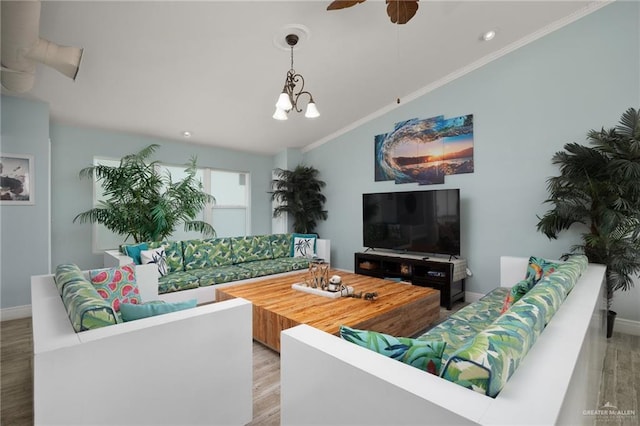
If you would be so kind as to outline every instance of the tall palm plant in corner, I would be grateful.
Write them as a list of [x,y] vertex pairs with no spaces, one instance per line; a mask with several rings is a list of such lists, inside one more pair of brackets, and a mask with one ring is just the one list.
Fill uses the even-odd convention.
[[293,227],[295,233],[314,233],[318,220],[327,220],[328,212],[323,208],[327,198],[321,192],[327,183],[319,179],[319,171],[312,167],[304,165],[298,165],[294,170],[275,169],[276,178],[272,180],[272,187],[271,198],[280,204],[274,208],[273,216],[278,217],[284,214],[290,214],[293,218]]
[[588,131],[587,136],[591,146],[585,146],[575,143],[565,144],[564,151],[556,152],[551,161],[560,166],[560,175],[548,179],[549,198],[545,202],[554,206],[538,221],[537,230],[554,240],[558,233],[576,224],[584,225],[581,243],[572,247],[570,251],[584,253],[591,262],[606,265],[607,302],[609,309],[614,291],[630,289],[633,285],[633,276],[640,274],[640,111],[630,108],[622,115],[618,125],[614,128]]
[[174,183],[169,173],[163,174],[157,170],[158,161],[146,162],[159,146],[153,143],[137,153],[128,155],[122,158],[118,167],[102,165],[89,166],[80,171],[80,178],[95,178],[102,186],[105,199],[99,202],[97,206],[76,216],[74,221],[102,224],[111,231],[127,238],[132,237],[135,242],[164,240],[174,232],[178,225],[183,224],[185,231],[193,231],[200,232],[204,235],[215,235],[215,229],[208,223],[194,219],[208,203],[216,202],[214,197],[202,191],[202,183],[195,177],[197,169],[195,156],[186,166],[186,177]]

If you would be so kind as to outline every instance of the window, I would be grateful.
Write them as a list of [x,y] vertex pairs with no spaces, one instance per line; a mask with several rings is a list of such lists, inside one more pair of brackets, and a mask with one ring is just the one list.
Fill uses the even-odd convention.
[[223,237],[240,236],[249,235],[249,201],[248,174],[235,172],[215,170],[210,170],[210,176],[209,181],[210,193],[216,198],[216,202],[211,211],[211,222],[216,230],[218,236]]
[[[250,202],[249,173],[217,170],[208,168],[198,168],[196,176],[203,184],[203,190],[215,197],[216,203],[205,208],[195,220],[203,220],[211,224],[214,228],[218,237],[225,237],[250,235]],[[95,253],[100,253],[105,250],[116,248],[124,242],[122,236],[113,233],[100,224],[93,224],[93,248]],[[159,173],[170,173],[173,181],[181,180],[185,175],[185,166],[158,164]],[[180,225],[169,239],[174,240],[181,240],[202,238],[202,235],[196,232],[186,232]],[[105,158],[94,158],[94,165],[119,166],[120,160]],[[98,182],[94,180],[94,206],[104,198],[102,187]]]
[[[158,164],[158,171],[163,175],[170,172],[172,182],[176,182],[186,177],[185,166],[177,166]],[[183,226],[181,223],[175,230],[173,234],[169,239],[174,240],[179,240],[198,239],[203,237],[200,233],[193,231],[185,231]],[[206,169],[202,169],[198,168],[196,172],[196,177],[203,185],[205,192],[208,192],[204,184],[205,180],[204,179]],[[197,220],[206,220],[204,212],[201,212],[198,216],[193,219]]]

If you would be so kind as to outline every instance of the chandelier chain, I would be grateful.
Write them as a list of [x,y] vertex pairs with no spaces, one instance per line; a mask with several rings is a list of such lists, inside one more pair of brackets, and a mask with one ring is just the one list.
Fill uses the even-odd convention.
[[291,64],[290,69],[292,70],[294,69],[294,65],[292,64],[294,64],[293,53],[293,46],[291,46]]

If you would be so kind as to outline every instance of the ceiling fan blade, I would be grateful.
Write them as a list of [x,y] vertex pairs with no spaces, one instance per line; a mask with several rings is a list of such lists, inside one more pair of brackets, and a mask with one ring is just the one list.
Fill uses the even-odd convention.
[[387,13],[390,18],[392,23],[399,24],[404,24],[408,22],[416,13],[419,7],[418,2],[420,0],[386,0],[387,6]]
[[327,8],[327,10],[336,10],[351,7],[357,4],[362,3],[367,0],[344,1],[334,0]]

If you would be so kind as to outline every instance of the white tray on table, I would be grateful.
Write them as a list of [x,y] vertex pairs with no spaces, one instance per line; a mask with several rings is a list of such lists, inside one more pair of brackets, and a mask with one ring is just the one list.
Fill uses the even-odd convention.
[[334,292],[323,290],[319,288],[315,288],[309,287],[301,283],[292,284],[292,288],[295,290],[330,298],[337,298],[348,295],[353,294],[353,287],[349,286],[345,286],[345,288],[340,291]]

